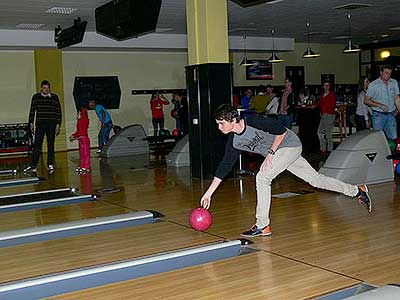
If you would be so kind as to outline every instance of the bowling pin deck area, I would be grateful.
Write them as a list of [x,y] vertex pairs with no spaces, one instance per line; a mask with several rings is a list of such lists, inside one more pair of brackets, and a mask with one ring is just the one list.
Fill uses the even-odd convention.
[[[285,172],[275,180],[272,186],[272,194],[278,194],[293,191],[314,191],[293,197],[272,200],[271,219],[272,233],[270,237],[253,238],[254,245],[243,245],[239,234],[253,225],[255,210],[255,177],[227,179],[214,195],[211,209],[213,224],[206,232],[193,231],[189,223],[190,212],[199,205],[200,197],[209,183],[190,178],[189,168],[168,168],[151,158],[151,168],[146,161],[142,168],[130,168],[129,161],[116,159],[104,160],[92,159],[92,174],[80,176],[75,174],[78,152],[56,154],[57,168],[54,174],[39,173],[48,180],[32,185],[10,186],[0,189],[0,198],[12,195],[75,187],[81,195],[94,194],[103,189],[119,188],[120,192],[99,194],[99,198],[48,207],[33,207],[29,209],[2,212],[0,220],[0,299],[221,299],[315,299],[339,290],[346,289],[365,283],[376,287],[400,282],[400,227],[400,200],[395,183],[388,183],[371,186],[370,191],[376,207],[370,216],[355,200],[342,195],[316,190]],[[76,291],[62,286],[63,280],[69,287],[73,280],[92,284],[80,286]],[[125,217],[125,226],[111,227],[121,216]],[[37,291],[50,290],[54,292],[33,297]],[[141,265],[141,274],[130,268]],[[74,234],[66,233],[68,227],[78,231]],[[126,272],[118,273],[118,267],[125,268]]]

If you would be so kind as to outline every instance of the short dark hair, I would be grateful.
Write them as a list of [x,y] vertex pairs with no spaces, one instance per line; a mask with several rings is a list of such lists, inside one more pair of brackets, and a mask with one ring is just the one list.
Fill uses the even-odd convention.
[[332,89],[332,85],[331,81],[328,80],[324,80],[322,84],[323,87],[325,84],[329,84],[329,91],[333,90]]
[[293,79],[290,77],[286,77],[285,80],[290,81],[288,82],[293,83]]
[[239,122],[241,118],[239,115],[239,114],[233,106],[229,104],[223,104],[219,106],[214,114],[214,118],[217,120],[221,121],[224,120],[229,122],[233,122],[234,121]]
[[42,86],[46,85],[50,87],[50,82],[47,80],[43,80],[41,83],[40,87],[44,87]]
[[358,91],[360,92],[364,90],[364,82],[367,78],[368,80],[370,79],[366,76],[362,76],[359,81],[358,86]]
[[267,88],[271,88],[273,91],[273,86],[270,84],[269,84],[265,87]]
[[380,71],[383,72],[384,69],[392,70],[393,68],[391,64],[385,64],[380,67]]
[[183,97],[187,94],[185,92],[181,91],[177,90],[179,91],[176,91],[172,94],[174,95],[182,97]]

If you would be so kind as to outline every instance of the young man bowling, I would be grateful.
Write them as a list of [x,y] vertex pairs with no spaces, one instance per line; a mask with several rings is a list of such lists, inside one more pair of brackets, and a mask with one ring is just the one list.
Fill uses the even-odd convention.
[[251,152],[261,154],[265,158],[256,177],[257,203],[256,214],[256,224],[240,235],[248,237],[266,236],[271,234],[269,213],[271,204],[271,184],[273,179],[286,169],[315,187],[341,193],[350,197],[354,197],[371,212],[372,204],[366,185],[357,186],[345,183],[339,180],[319,174],[301,155],[302,149],[301,142],[295,133],[281,125],[278,121],[265,116],[253,115],[243,119],[231,105],[223,104],[216,110],[215,117],[219,130],[223,133],[229,135],[224,156],[217,169],[213,180],[208,189],[201,198],[200,203],[204,208],[209,209],[211,202],[211,197],[223,179],[231,170],[238,158],[241,151]]

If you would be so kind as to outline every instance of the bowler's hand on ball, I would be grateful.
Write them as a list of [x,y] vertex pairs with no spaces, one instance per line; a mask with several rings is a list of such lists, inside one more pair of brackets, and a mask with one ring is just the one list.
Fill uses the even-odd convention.
[[204,208],[208,210],[210,208],[211,202],[211,196],[210,196],[206,194],[204,194],[201,199],[200,202],[201,206]]

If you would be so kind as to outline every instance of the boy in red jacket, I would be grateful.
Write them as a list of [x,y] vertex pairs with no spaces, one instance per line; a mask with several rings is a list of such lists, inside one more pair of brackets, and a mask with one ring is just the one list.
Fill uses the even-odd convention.
[[86,108],[81,108],[77,115],[77,131],[70,136],[71,141],[78,139],[79,140],[80,162],[80,167],[75,170],[81,174],[85,174],[90,172],[90,141],[88,136],[88,132],[89,120],[87,110]]

